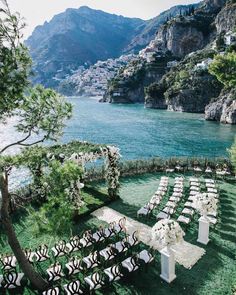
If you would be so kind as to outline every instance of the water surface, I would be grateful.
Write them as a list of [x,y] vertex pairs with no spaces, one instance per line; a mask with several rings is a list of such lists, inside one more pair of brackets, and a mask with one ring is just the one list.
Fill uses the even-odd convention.
[[122,155],[125,159],[146,158],[156,156],[166,157],[175,156],[209,156],[213,157],[226,155],[226,148],[230,147],[236,134],[236,126],[225,125],[214,122],[205,121],[203,115],[199,114],[180,113],[161,110],[144,109],[142,104],[126,105],[119,105],[98,103],[96,100],[83,98],[69,98],[74,106],[74,113],[73,117],[70,121],[63,137],[63,142],[68,142],[73,139],[77,139],[101,143],[114,144],[120,147]]
[[[226,149],[230,147],[236,134],[236,126],[226,125],[213,122],[205,121],[203,115],[197,114],[170,112],[163,110],[144,109],[143,105],[139,104],[128,105],[110,104],[98,103],[95,99],[83,98],[67,98],[74,105],[73,116],[65,129],[65,133],[61,140],[64,143],[73,140],[83,140],[98,143],[113,144],[119,146],[124,159],[146,158],[156,156],[166,157],[177,156],[203,156],[207,157],[224,156],[227,154]],[[0,126],[0,148],[21,138],[14,129],[15,119],[11,118],[6,126]],[[18,148],[15,147],[9,151],[14,153]]]

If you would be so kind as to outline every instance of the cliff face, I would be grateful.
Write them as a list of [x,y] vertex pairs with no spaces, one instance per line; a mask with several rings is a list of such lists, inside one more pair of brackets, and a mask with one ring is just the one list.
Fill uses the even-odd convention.
[[229,4],[224,7],[217,16],[215,22],[217,30],[218,35],[219,34],[230,31],[231,30],[236,26],[236,3]]
[[208,42],[208,36],[205,36],[203,32],[195,26],[193,22],[189,21],[190,22],[181,21],[181,17],[180,19],[170,23],[164,26],[160,29],[156,38],[162,40],[164,48],[172,53],[175,57],[179,57],[181,58],[190,53],[199,49],[202,49]]
[[146,88],[145,106],[151,108],[159,108],[159,104],[163,109],[165,105],[170,111],[188,112],[203,113],[206,105],[210,102],[211,99],[218,96],[223,86],[218,82],[216,78],[209,74],[207,68],[207,64],[211,62],[215,52],[212,50],[201,50],[187,57],[167,73],[163,77],[159,83],[155,83]]
[[200,76],[192,76],[192,80],[187,89],[182,89],[172,95],[166,95],[167,97],[168,110],[175,111],[183,112],[204,113],[205,107],[211,100],[215,96],[219,95],[221,87],[215,80],[212,76],[207,74],[204,74]]
[[236,89],[231,89],[233,90],[223,90],[220,95],[217,99],[206,106],[205,112],[205,116],[206,120],[209,120],[218,121],[222,123],[231,124],[236,124]]
[[158,63],[153,62],[149,64],[140,59],[139,59],[129,64],[129,66],[119,73],[114,80],[111,81],[106,94],[103,100],[112,103],[144,103],[144,96],[145,98],[144,88],[149,85],[155,81],[159,81],[165,73],[166,60]]
[[172,18],[180,14],[180,10],[183,14],[189,11],[191,9],[199,7],[199,4],[193,4],[191,5],[181,5],[175,6],[163,12],[158,16],[150,20],[148,20],[145,26],[141,32],[131,40],[130,44],[125,48],[124,52],[137,52],[141,49],[148,45],[155,37],[157,32],[161,26],[165,23],[167,19],[172,17]]

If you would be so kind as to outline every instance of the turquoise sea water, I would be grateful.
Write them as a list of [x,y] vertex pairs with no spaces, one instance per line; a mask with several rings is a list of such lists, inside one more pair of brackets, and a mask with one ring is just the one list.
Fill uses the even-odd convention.
[[138,104],[132,105],[119,105],[98,103],[96,100],[85,98],[69,98],[69,100],[74,106],[74,114],[65,131],[62,141],[67,142],[74,140],[83,140],[101,143],[114,144],[120,147],[122,156],[125,159],[146,158],[156,156],[166,157],[175,156],[209,156],[213,157],[226,155],[226,148],[230,147],[236,134],[236,126],[225,125],[214,122],[205,121],[203,115],[171,112],[160,110],[143,109],[143,105]]

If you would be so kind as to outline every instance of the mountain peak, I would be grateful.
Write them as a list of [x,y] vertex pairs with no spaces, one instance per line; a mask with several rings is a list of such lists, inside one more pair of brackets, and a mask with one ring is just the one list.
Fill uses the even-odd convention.
[[82,11],[89,11],[93,10],[93,9],[85,5],[78,8],[80,9],[77,10]]

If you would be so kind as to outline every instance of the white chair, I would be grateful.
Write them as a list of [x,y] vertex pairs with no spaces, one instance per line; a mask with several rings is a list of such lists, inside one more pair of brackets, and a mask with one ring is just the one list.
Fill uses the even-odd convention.
[[91,246],[95,241],[92,236],[92,233],[90,231],[86,231],[83,235],[83,236],[80,240],[80,244],[85,248]]
[[212,179],[205,179],[205,183],[213,183],[214,185],[215,181]]
[[198,178],[194,177],[190,177],[189,181],[192,182],[198,182],[200,180]]
[[166,173],[172,173],[176,170],[172,168],[168,168],[164,171],[166,171]]
[[202,169],[198,166],[193,168],[194,172],[202,172]]
[[143,207],[138,210],[137,212],[137,216],[143,215],[146,216],[150,214],[153,210],[155,208],[155,204],[147,203],[149,204],[147,204]]
[[184,203],[184,206],[187,207],[193,208],[193,202],[190,202],[188,201]]
[[190,186],[190,191],[200,192],[200,187],[196,186]]
[[209,188],[208,186],[207,191],[209,193],[213,193],[217,194],[218,193],[217,189],[213,188]]
[[184,195],[183,194],[182,192],[174,192],[172,195],[172,197],[176,197],[180,198]]
[[163,212],[159,212],[157,216],[157,219],[165,219],[169,217],[169,215],[168,214]]
[[182,215],[180,215],[177,220],[178,222],[186,224],[189,224],[191,220],[190,218]]
[[90,291],[93,290],[99,289],[100,288],[105,284],[100,274],[96,272],[89,276],[84,279],[87,284],[89,285],[90,289]]
[[80,289],[81,285],[80,281],[78,280],[71,282],[68,284],[64,285],[64,289],[67,295],[83,294],[83,291]]
[[24,277],[24,273],[23,273],[10,272],[5,275],[4,276],[4,283],[5,281],[4,288],[7,289],[14,289],[22,286],[21,282],[23,277]]
[[66,242],[62,240],[63,241],[60,241],[57,243],[55,245],[52,249],[54,257],[57,258],[55,257],[60,257],[66,255],[67,253],[67,251]]
[[162,211],[168,215],[171,215],[175,213],[175,209],[170,207],[165,207]]
[[124,241],[118,241],[120,242],[116,242],[116,243],[111,245],[111,247],[112,247],[120,253],[124,252],[128,250],[127,246],[126,246]]
[[5,270],[10,270],[16,268],[16,265],[17,261],[15,256],[11,255],[6,255],[1,257],[1,261],[3,265],[2,269]]
[[175,188],[174,186],[173,191],[174,192],[179,193],[183,193],[183,188]]
[[99,252],[102,257],[104,257],[105,261],[113,259],[115,257],[115,253],[112,247],[109,246],[107,247],[104,249],[103,249]]
[[113,222],[109,224],[109,227],[105,228],[104,231],[104,237],[106,238],[110,238],[110,237],[115,235],[114,224]]
[[176,207],[176,203],[171,201],[169,201],[166,203],[166,207],[175,208]]
[[132,234],[125,238],[125,240],[131,247],[138,244],[139,242],[137,236],[137,231],[134,231]]
[[189,194],[190,196],[194,196],[200,193],[201,192],[197,191],[190,190]]
[[41,262],[45,261],[51,257],[48,254],[48,246],[46,245],[41,245],[35,252],[35,258],[36,262]]
[[184,214],[192,216],[194,215],[194,210],[193,209],[185,208],[184,208],[181,213],[182,214]]
[[69,275],[73,275],[80,272],[83,268],[81,264],[81,260],[76,257],[71,257],[73,258],[70,258],[69,262],[65,265],[68,270],[68,273]]
[[175,183],[174,185],[174,189],[175,188],[183,189],[184,185],[181,183]]
[[178,203],[180,200],[180,198],[178,197],[171,196],[169,199],[170,202],[173,202]]
[[207,188],[214,188],[215,190],[216,186],[214,183],[207,183],[205,184]]
[[35,252],[34,252],[30,249],[25,249],[24,252],[28,261],[31,263],[33,263],[34,262]]
[[59,295],[60,291],[58,287],[54,287],[56,288],[51,288],[43,292],[42,295]]
[[57,281],[61,279],[64,275],[62,271],[62,267],[59,263],[55,263],[55,264],[51,266],[51,267],[46,270],[48,274],[49,278],[48,279],[49,282],[53,281]]
[[104,273],[108,276],[109,280],[109,282],[111,282],[121,280],[119,279],[123,277],[123,275],[120,271],[120,269],[119,265],[114,265],[104,270]]
[[154,259],[154,257],[146,250],[142,250],[137,256],[138,258],[142,260],[147,264],[147,263],[151,263]]
[[183,182],[184,181],[184,177],[182,177],[178,176],[180,177],[175,177],[175,181],[182,181]]
[[67,244],[66,242],[67,251],[70,253],[74,252],[79,251],[81,247],[80,242],[80,241],[79,237],[75,236],[73,237],[71,237],[69,242]]
[[126,268],[126,270],[127,268],[129,272],[132,272],[138,269],[139,267],[139,266],[136,262],[134,258],[135,257],[129,257],[123,261],[122,260],[122,264],[121,262],[122,266]]
[[205,171],[205,173],[213,173],[213,170],[209,167],[207,167]]
[[191,182],[190,181],[190,186],[194,186],[199,187],[200,185],[200,183],[195,181]]
[[83,259],[84,263],[85,262],[87,269],[93,268],[99,265],[100,263],[98,255],[98,252],[96,251],[92,253],[91,254],[84,258]]

